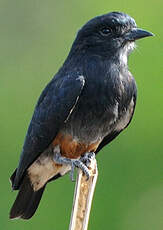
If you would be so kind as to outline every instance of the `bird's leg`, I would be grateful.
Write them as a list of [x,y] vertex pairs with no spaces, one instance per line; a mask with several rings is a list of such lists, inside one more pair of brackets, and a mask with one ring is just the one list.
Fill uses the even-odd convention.
[[74,170],[76,167],[81,169],[84,174],[86,175],[87,179],[88,180],[90,176],[89,174],[89,170],[88,167],[90,162],[93,156],[94,158],[95,156],[95,154],[93,153],[86,153],[85,155],[78,159],[72,159],[61,156],[61,155],[60,151],[56,151],[56,149],[54,149],[54,155],[53,159],[56,163],[61,164],[66,164],[71,166],[70,177],[73,182],[74,180]]
[[86,176],[88,180],[89,178],[89,171],[86,165],[79,159],[72,159],[64,157],[62,157],[60,153],[56,153],[54,156],[54,158],[53,158],[56,163],[61,164],[66,164],[71,166],[70,177],[73,182],[74,180],[74,169],[77,167],[81,169]]

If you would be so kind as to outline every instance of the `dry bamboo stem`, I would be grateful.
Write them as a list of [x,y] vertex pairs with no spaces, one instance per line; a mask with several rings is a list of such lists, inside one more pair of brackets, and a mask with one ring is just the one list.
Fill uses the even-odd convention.
[[78,169],[77,181],[76,182],[74,194],[73,205],[72,210],[70,223],[69,228],[69,230],[87,230],[88,226],[90,212],[91,208],[92,200],[96,183],[98,175],[98,173],[96,161],[95,159],[92,159],[89,168],[90,172],[90,176],[89,180],[86,180],[86,176],[84,175],[80,169]]

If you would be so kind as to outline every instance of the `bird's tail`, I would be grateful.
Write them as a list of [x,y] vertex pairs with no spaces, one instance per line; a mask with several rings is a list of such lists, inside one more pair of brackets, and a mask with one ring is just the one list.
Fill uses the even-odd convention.
[[20,185],[19,192],[13,205],[10,211],[10,219],[20,218],[24,219],[28,219],[32,217],[37,209],[41,199],[43,193],[46,185],[45,185],[40,189],[36,191],[34,191],[32,185],[31,185],[29,177],[26,175],[23,180],[22,184]]

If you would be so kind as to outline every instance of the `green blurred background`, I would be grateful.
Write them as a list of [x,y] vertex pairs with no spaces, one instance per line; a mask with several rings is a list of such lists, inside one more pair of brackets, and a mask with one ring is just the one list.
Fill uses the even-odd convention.
[[89,229],[96,230],[106,229],[115,230],[163,230],[163,143],[162,133],[163,121],[163,69],[162,65],[163,51],[162,45],[163,29],[162,23],[163,17],[163,0],[139,0],[135,1],[127,0],[108,1],[104,0],[57,0],[20,0],[14,1],[0,0],[0,98],[1,102],[0,115],[0,150],[1,158],[0,175],[1,179],[0,186],[0,229],[7,230],[41,230],[50,229],[63,230],[68,229],[75,183],[71,183],[68,175],[48,185],[37,213],[30,221],[17,220],[13,221],[8,221],[8,213],[16,195],[16,191],[12,193],[8,178],[17,165],[28,124],[38,97],[45,86],[62,64],[68,53],[77,31],[86,21],[95,16],[112,11],[123,11],[133,16],[139,26],[153,32],[157,36],[138,41],[138,47],[130,57],[129,66],[136,79],[138,87],[138,100],[134,118],[130,126],[112,143],[100,152],[97,158],[98,162],[99,174],[90,220]]

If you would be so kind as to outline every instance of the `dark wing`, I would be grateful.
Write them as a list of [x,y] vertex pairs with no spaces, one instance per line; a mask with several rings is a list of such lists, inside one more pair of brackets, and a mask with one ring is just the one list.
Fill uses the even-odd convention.
[[19,164],[16,172],[16,176],[11,179],[14,179],[13,184],[13,189],[18,189],[20,183],[22,178],[25,171],[34,161],[52,142],[57,134],[60,127],[72,111],[73,108],[77,102],[83,88],[85,82],[83,76],[74,76],[71,74],[67,76],[61,77],[56,76],[47,86],[42,93],[38,102],[35,109],[33,116],[28,129]]

